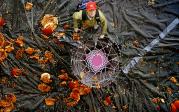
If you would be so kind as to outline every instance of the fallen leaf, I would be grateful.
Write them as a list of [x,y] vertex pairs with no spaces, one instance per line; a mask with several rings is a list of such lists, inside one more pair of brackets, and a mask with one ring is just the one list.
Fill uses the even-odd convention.
[[107,106],[111,105],[112,102],[110,96],[107,96],[104,101],[104,104]]
[[42,31],[45,35],[49,35],[53,33],[56,28],[58,24],[58,18],[54,16],[49,14],[44,14],[46,15],[42,18],[41,23],[42,27]]
[[45,104],[48,106],[53,106],[55,104],[56,100],[57,99],[51,98],[46,98],[45,100]]
[[1,27],[5,25],[5,21],[3,17],[0,17],[0,27]]
[[39,54],[35,54],[35,55],[29,57],[32,59],[39,60],[40,56]]
[[12,67],[11,73],[13,77],[20,77],[18,76],[22,75],[22,70],[16,67],[14,67],[13,69]]
[[179,100],[176,100],[171,103],[171,107],[170,108],[171,112],[177,112],[179,109]]
[[16,101],[16,96],[14,94],[10,93],[11,94],[7,94],[5,98],[7,101],[15,103]]
[[3,47],[4,45],[5,39],[3,34],[1,32],[0,35],[0,47]]
[[63,73],[61,74],[57,77],[61,80],[67,81],[69,78],[67,73]]
[[49,60],[53,60],[53,56],[52,52],[48,51],[45,51],[45,58]]
[[26,2],[25,7],[26,10],[28,11],[32,9],[33,5],[32,3],[28,2]]
[[79,101],[80,100],[80,96],[79,92],[74,92],[74,91],[70,93],[70,98],[74,99],[75,101]]
[[74,81],[70,81],[69,84],[69,88],[74,89],[72,88],[77,88],[79,86],[79,82],[76,80]]
[[11,45],[5,47],[5,51],[9,53],[13,51],[14,49],[15,48]]
[[22,58],[24,53],[24,49],[19,49],[16,53],[16,57],[15,55],[16,59],[21,59]]
[[10,106],[12,102],[10,102],[6,100],[0,100],[0,107],[9,107]]
[[22,36],[20,36],[16,39],[15,43],[21,47],[25,46],[24,45],[24,37]]
[[4,49],[0,49],[0,63],[4,61],[7,57],[8,55],[5,51]]
[[177,83],[177,79],[175,77],[171,77],[170,80],[172,83]]
[[81,84],[79,88],[80,95],[86,95],[90,93],[91,92],[91,88],[85,85]]
[[48,83],[47,84],[52,82],[51,77],[49,73],[42,73],[41,76],[40,80],[44,82],[44,83]]
[[32,55],[36,50],[34,48],[28,47],[29,48],[25,49],[25,51],[27,54]]
[[42,92],[49,92],[51,89],[51,87],[43,83],[42,83],[38,85],[38,89]]
[[59,83],[59,86],[66,86],[67,84],[67,82],[65,81],[63,81]]
[[43,34],[47,36],[51,35],[54,31],[52,27],[50,26],[45,27],[47,28],[42,28],[41,30]]

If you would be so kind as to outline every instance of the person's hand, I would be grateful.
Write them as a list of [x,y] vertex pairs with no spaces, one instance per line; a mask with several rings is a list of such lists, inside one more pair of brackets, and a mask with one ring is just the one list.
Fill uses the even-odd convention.
[[99,39],[100,38],[101,39],[103,39],[105,35],[104,34],[100,35]]
[[76,32],[77,33],[79,29],[78,28],[74,28],[74,32]]
[[74,28],[74,32],[77,33],[81,32],[81,30],[77,28]]

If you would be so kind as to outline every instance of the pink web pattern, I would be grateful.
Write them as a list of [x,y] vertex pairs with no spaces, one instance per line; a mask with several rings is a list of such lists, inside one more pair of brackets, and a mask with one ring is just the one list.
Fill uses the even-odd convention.
[[100,50],[94,50],[90,52],[91,53],[86,54],[86,60],[88,67],[89,68],[95,73],[100,71],[101,70],[105,68],[108,62],[108,58],[107,58],[105,53]]

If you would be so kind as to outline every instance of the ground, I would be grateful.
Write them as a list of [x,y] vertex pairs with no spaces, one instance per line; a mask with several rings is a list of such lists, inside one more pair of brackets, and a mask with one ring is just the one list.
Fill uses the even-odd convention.
[[[170,107],[175,108],[179,108],[177,103],[179,96],[178,89],[179,91],[179,46],[178,42],[179,18],[179,0],[96,0],[99,7],[104,13],[108,21],[108,41],[105,42],[114,44],[113,47],[119,63],[115,65],[120,69],[114,72],[115,80],[102,86],[88,87],[79,81],[79,77],[74,76],[74,64],[70,61],[76,58],[73,50],[78,52],[79,48],[70,43],[57,41],[61,37],[66,37],[71,38],[73,34],[72,19],[72,14],[76,11],[76,7],[81,2],[78,0],[33,0],[29,1],[25,0],[1,0],[0,5],[0,78],[1,93],[0,98],[0,110],[10,109],[14,112],[22,111],[27,112],[33,111],[42,112],[97,112],[155,112],[157,111],[166,112],[170,111]],[[47,13],[58,18],[54,22],[53,30],[49,29],[45,29],[45,34],[41,20]],[[41,77],[42,73],[49,73],[51,77]],[[84,33],[82,37],[88,37],[93,34]],[[50,33],[50,32],[58,32],[58,36]],[[97,40],[100,42],[105,40]],[[107,52],[108,50],[103,51]]]

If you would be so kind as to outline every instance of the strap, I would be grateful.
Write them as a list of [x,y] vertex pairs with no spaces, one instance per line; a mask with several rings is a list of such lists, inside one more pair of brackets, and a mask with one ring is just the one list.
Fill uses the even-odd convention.
[[100,24],[101,20],[100,22],[99,10],[96,10],[96,13],[95,18],[97,22],[97,24]]
[[82,21],[88,20],[87,19],[87,15],[85,10],[82,10]]

